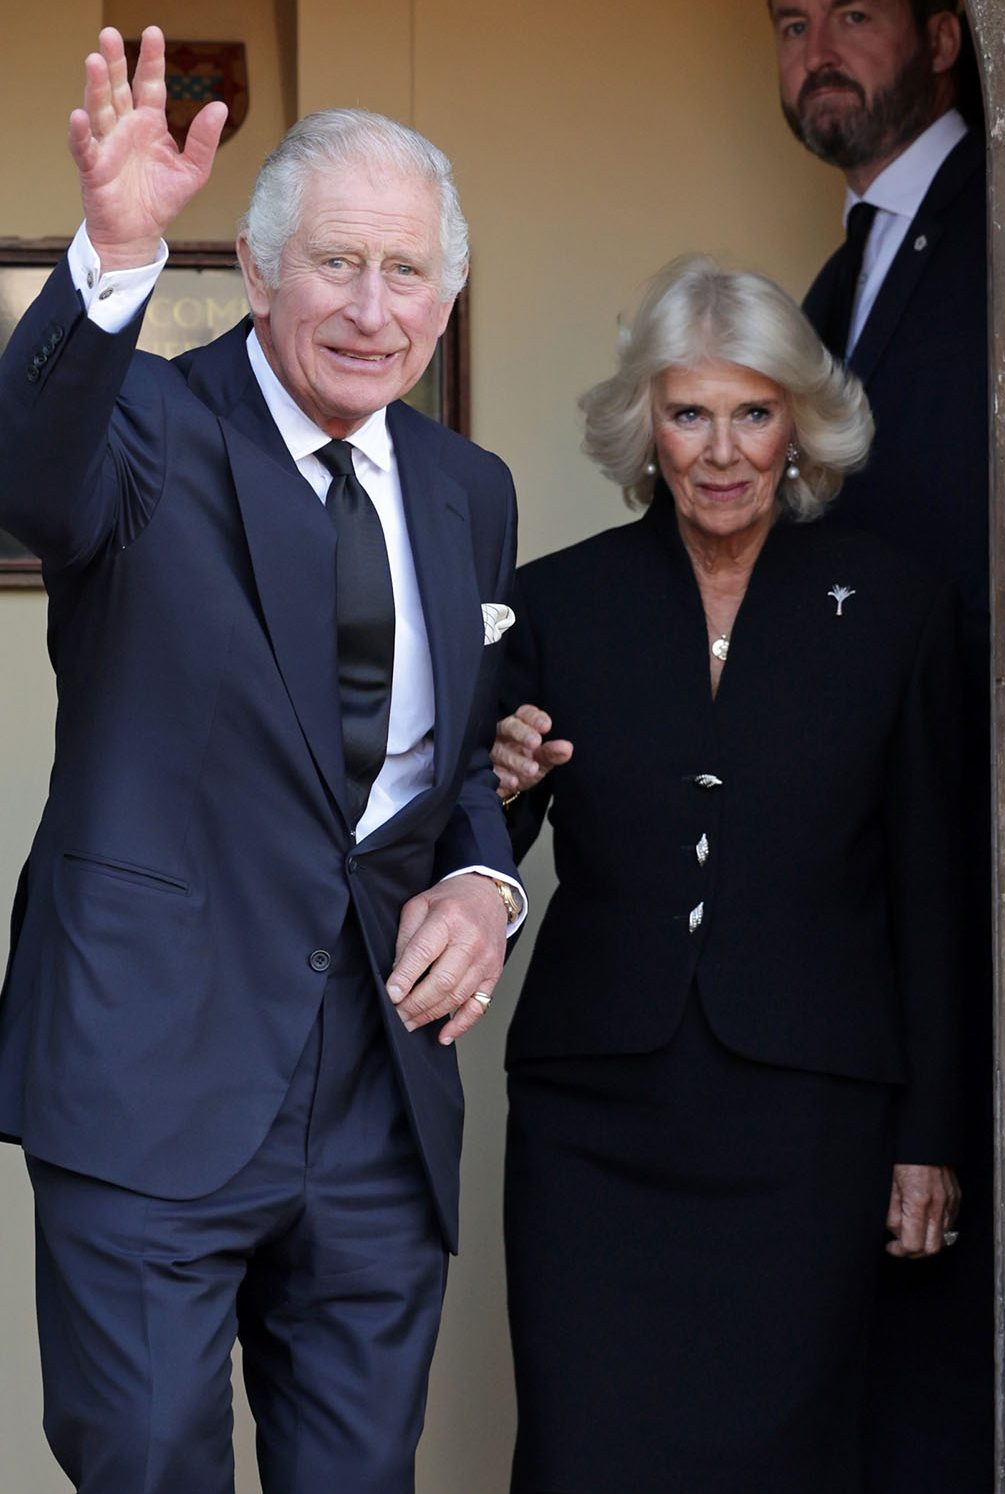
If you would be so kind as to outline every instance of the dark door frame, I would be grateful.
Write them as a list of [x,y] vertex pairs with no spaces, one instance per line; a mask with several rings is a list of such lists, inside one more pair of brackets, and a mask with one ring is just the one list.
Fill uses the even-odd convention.
[[981,64],[988,140],[990,338],[990,385],[991,427],[989,520],[991,543],[993,742],[991,766],[995,839],[993,875],[995,963],[994,1062],[996,1260],[995,1269],[996,1455],[996,1494],[1005,1494],[1005,1147],[1003,1070],[1005,1066],[1005,845],[1005,530],[999,513],[1005,498],[1005,64],[1005,0],[967,0],[966,7]]

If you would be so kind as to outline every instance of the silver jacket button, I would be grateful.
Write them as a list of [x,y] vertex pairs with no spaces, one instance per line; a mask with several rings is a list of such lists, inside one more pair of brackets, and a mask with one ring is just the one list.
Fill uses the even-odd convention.
[[694,776],[694,782],[699,788],[706,789],[715,789],[722,786],[723,782],[719,777],[713,774],[705,773],[701,773]]
[[704,866],[708,861],[710,850],[710,844],[707,835],[703,833],[700,839],[695,846],[696,857],[699,865]]
[[689,917],[689,933],[694,934],[702,924],[704,915],[704,905],[701,901],[695,908],[691,910]]

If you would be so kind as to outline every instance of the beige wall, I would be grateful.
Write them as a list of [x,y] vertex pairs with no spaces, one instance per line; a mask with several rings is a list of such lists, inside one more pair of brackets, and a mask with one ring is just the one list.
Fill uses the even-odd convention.
[[[8,147],[0,190],[0,235],[70,234],[78,219],[73,177],[64,154],[65,118],[78,97],[82,61],[102,20],[132,28],[153,18],[176,36],[247,40],[252,101],[246,126],[221,153],[212,192],[177,224],[177,238],[229,239],[259,158],[293,115],[331,103],[357,103],[396,114],[431,135],[453,157],[473,232],[473,408],[476,440],[503,453],[514,468],[522,503],[522,555],[528,557],[624,517],[617,495],[578,454],[575,396],[610,367],[616,312],[663,260],[688,248],[706,248],[773,273],[798,295],[838,235],[840,194],[834,174],[812,162],[790,139],[777,112],[770,36],[763,7],[748,0],[710,0],[688,8],[657,0],[513,0],[503,7],[470,0],[371,0],[335,21],[329,0],[165,0],[153,11],[126,0],[48,0],[42,43],[37,16],[8,19],[5,38],[8,86],[0,96],[0,127]],[[531,941],[523,939],[490,1017],[461,1047],[468,1102],[462,1254],[453,1269],[420,1461],[419,1494],[504,1494],[513,1416],[503,1305],[499,1198],[504,1099],[500,1062],[504,1027]],[[43,1447],[31,1308],[31,1211],[16,1152],[0,1147],[0,1492],[52,1494],[67,1487]],[[0,593],[0,669],[5,707],[0,739],[0,906],[6,906],[41,802],[51,749],[53,693],[44,653],[44,605],[39,595]],[[239,1408],[239,1494],[256,1491],[247,1413]],[[530,861],[531,892],[539,912],[549,885],[546,847]]]

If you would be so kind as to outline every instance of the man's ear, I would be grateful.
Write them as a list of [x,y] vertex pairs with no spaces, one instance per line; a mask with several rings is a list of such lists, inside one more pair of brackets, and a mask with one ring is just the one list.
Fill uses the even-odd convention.
[[264,280],[252,255],[244,234],[237,239],[236,250],[245,286],[245,292],[254,318],[264,318],[268,316],[271,300],[271,289]]
[[962,43],[961,23],[958,15],[951,10],[939,10],[930,17],[926,24],[927,39],[933,74],[937,75],[949,72],[955,64],[960,54]]

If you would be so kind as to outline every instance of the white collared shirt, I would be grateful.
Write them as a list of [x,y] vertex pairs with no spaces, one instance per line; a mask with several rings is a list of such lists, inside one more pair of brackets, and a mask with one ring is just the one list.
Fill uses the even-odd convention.
[[875,178],[861,198],[849,188],[846,193],[843,217],[845,226],[852,208],[861,201],[875,205],[877,211],[866,243],[845,355],[850,355],[860,336],[888,272],[937,173],[951,152],[967,132],[967,125],[957,110],[953,109],[942,115],[920,135]]
[[[395,639],[387,753],[356,829],[356,840],[360,843],[433,782],[434,689],[428,639],[409,539],[396,460],[383,408],[372,414],[350,438],[355,473],[374,504],[384,532],[395,604]],[[89,318],[109,333],[123,330],[154,287],[167,258],[167,246],[162,240],[156,260],[151,265],[102,274],[99,259],[81,224],[67,254],[70,273]],[[331,438],[299,408],[275,375],[253,330],[246,341],[249,361],[275,423],[299,469],[323,504],[332,475],[313,454]],[[510,876],[480,865],[460,868],[443,880],[473,871],[512,885],[522,914],[508,927],[507,934],[515,933],[527,915],[527,900],[522,888]]]
[[[394,655],[386,757],[355,831],[360,842],[432,782],[434,703],[432,667],[425,623],[408,535],[400,484],[384,408],[373,414],[347,439],[352,448],[354,472],[374,504],[384,534],[395,606]],[[276,377],[253,329],[247,340],[249,360],[274,421],[295,462],[323,505],[332,474],[313,454],[331,438],[302,411]]]

